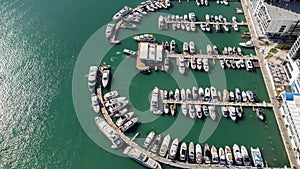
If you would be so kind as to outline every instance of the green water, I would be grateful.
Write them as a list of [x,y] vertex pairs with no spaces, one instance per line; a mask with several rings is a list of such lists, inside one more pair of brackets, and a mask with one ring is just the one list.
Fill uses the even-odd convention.
[[[234,143],[243,144],[247,146],[259,146],[269,166],[280,166],[289,165],[272,111],[266,110],[267,124],[259,122],[252,110],[246,110],[245,119],[235,124],[228,119],[221,119],[219,125],[201,120],[193,121],[177,113],[176,117],[164,116],[155,116],[148,112],[149,102],[149,93],[155,85],[167,89],[173,89],[179,86],[188,87],[198,84],[198,86],[209,86],[211,81],[218,88],[226,87],[231,90],[237,86],[244,90],[250,89],[257,93],[260,99],[268,101],[267,95],[259,69],[255,74],[242,71],[226,71],[217,75],[222,80],[219,87],[216,78],[205,73],[194,72],[181,77],[175,69],[171,75],[162,72],[154,73],[150,76],[141,75],[134,69],[135,59],[117,53],[126,48],[136,49],[136,43],[129,39],[122,41],[122,45],[115,46],[106,52],[100,51],[105,47],[111,47],[104,38],[104,31],[97,31],[103,26],[110,21],[113,14],[125,5],[133,7],[139,4],[140,0],[122,1],[81,1],[75,0],[49,1],[33,1],[4,0],[0,2],[2,8],[0,12],[1,17],[0,56],[0,77],[1,81],[0,116],[0,168],[142,168],[140,165],[127,158],[121,156],[121,151],[112,151],[107,140],[97,129],[93,121],[95,115],[92,111],[86,77],[89,65],[99,65],[101,55],[105,55],[104,61],[112,65],[114,74],[111,89],[118,88],[121,95],[129,98],[136,113],[140,118],[141,123],[128,132],[129,137],[140,132],[139,138],[143,138],[152,129],[159,133],[170,133],[172,138],[178,137],[185,141],[205,142],[219,146],[230,145]],[[161,32],[157,31],[157,13],[153,13],[144,18],[142,23],[138,25],[138,31],[122,30],[118,36],[121,40],[132,34],[143,32],[150,32],[162,34],[156,38],[168,39],[171,37],[182,41],[193,40],[198,48],[205,52],[207,43],[216,44],[220,47],[227,45],[236,46],[241,39],[238,33],[191,33],[170,30]],[[210,8],[198,8],[200,18],[201,13],[220,14],[230,17],[234,14],[233,10],[212,3]],[[166,13],[184,13],[197,10],[192,3],[175,4],[173,9],[160,11]],[[216,129],[211,136],[201,136],[199,141],[200,132],[204,125],[210,125]],[[232,3],[230,7],[240,6],[240,3]],[[215,67],[211,73],[219,73]],[[142,143],[143,139],[137,139],[137,143]],[[243,20],[242,14],[237,18]],[[240,32],[247,29],[243,28]]]

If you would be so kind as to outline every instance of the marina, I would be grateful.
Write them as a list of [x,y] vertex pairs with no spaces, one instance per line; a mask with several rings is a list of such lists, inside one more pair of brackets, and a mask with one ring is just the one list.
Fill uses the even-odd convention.
[[[126,136],[123,132],[127,130],[117,127],[111,115],[112,111],[109,110],[107,111],[104,106],[101,111],[105,118],[112,127],[113,125],[115,129],[124,141],[129,147],[133,147],[151,158],[165,164],[180,168],[199,167],[211,167],[210,163],[220,163],[215,159],[217,159],[219,146],[210,145],[208,149],[205,145],[203,148],[204,150],[203,155],[208,157],[211,162],[207,162],[207,164],[203,164],[199,165],[195,163],[196,161],[195,156],[196,158],[195,145],[190,144],[193,142],[186,142],[186,146],[181,149],[183,150],[178,151],[182,153],[181,161],[176,161],[169,159],[167,152],[165,147],[171,146],[172,141],[166,137],[170,135],[161,135],[161,137],[159,133],[152,138],[149,136],[147,144],[150,144],[151,140],[154,142],[150,146],[151,152],[143,149],[137,144]],[[157,91],[152,93],[152,98],[150,104],[156,105],[157,108],[159,104],[163,107],[156,109],[151,110],[157,114],[168,113],[167,108],[168,110],[172,105],[176,108],[175,104],[183,107],[184,105],[190,110],[197,108],[192,105],[207,105],[209,110],[210,116],[213,116],[214,108],[209,106],[223,106],[246,107],[263,107],[267,109],[273,107],[272,103],[262,102],[264,103],[241,102],[231,102],[217,101],[213,102],[209,101],[202,101],[192,98],[194,95],[193,90],[186,90],[185,96],[186,98],[182,100],[165,99],[165,91]],[[196,63],[194,59],[198,59],[226,60],[224,59],[232,60],[236,60],[245,59],[245,56],[237,55],[224,55],[202,54],[195,54],[189,50],[193,54],[181,53],[183,54],[169,53],[165,56],[161,54],[156,54],[154,58],[160,60],[165,60],[165,58],[177,58],[175,59],[182,58],[189,60],[192,70],[192,65]],[[97,93],[100,101],[102,105],[106,104],[100,100],[103,100],[102,95],[102,89],[98,87]],[[240,163],[236,163],[237,160],[235,156],[238,156],[241,161],[244,156],[234,155],[237,149],[233,148],[233,155],[235,159],[235,164],[240,165]],[[246,56],[247,60],[258,61],[259,59],[252,55],[250,57]],[[164,64],[161,63],[160,65],[155,65],[152,67],[162,67]],[[137,70],[143,71],[147,66],[143,65],[145,66]],[[223,168],[218,165],[212,165],[212,167]],[[137,64],[139,59],[139,51],[138,49],[137,60]],[[126,53],[130,54],[133,52],[126,51]],[[207,154],[208,150],[213,154]],[[169,104],[171,105],[170,107],[164,107]],[[245,149],[243,149],[243,153],[245,156]],[[224,156],[226,153],[226,147],[225,146],[225,151]],[[155,48],[158,48],[158,44]],[[187,51],[184,48],[183,51]],[[157,57],[161,55],[163,57]],[[236,64],[237,67],[240,64]],[[107,99],[112,101],[112,99]],[[165,153],[167,154],[165,158]],[[205,63],[203,66],[205,67]],[[191,114],[188,116],[192,116]],[[132,118],[132,116],[128,119]],[[184,150],[185,152],[181,152]],[[240,168],[236,166],[234,167]],[[199,145],[198,150],[199,152]]]

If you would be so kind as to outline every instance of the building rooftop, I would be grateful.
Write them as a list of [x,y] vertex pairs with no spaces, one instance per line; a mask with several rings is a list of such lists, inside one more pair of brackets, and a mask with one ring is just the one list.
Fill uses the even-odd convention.
[[291,20],[295,21],[296,20],[300,20],[300,14],[294,12],[278,7],[268,4],[265,4],[269,12],[269,14],[272,19],[279,20]]
[[300,14],[300,1],[292,1],[288,2],[282,1],[280,2],[273,2],[271,5],[286,9],[287,10]]

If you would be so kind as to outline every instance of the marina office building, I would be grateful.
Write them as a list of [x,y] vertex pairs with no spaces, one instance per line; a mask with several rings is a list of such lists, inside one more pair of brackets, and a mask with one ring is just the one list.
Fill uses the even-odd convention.
[[261,37],[265,35],[266,36],[271,40],[289,40],[294,41],[300,33],[300,14],[281,8],[265,3],[264,0],[250,0],[250,7],[253,9],[255,18],[259,24],[261,35],[258,36],[262,36]]
[[296,41],[295,41],[287,55],[287,62],[285,65],[285,70],[289,80],[289,84],[291,87],[291,89],[293,92],[300,93],[300,37],[299,35]]
[[284,92],[280,94],[282,98],[282,104],[280,108],[281,113],[284,118],[285,125],[286,125],[289,136],[291,140],[293,150],[296,152],[296,157],[295,157],[298,161],[299,165],[300,163],[300,93],[294,93]]

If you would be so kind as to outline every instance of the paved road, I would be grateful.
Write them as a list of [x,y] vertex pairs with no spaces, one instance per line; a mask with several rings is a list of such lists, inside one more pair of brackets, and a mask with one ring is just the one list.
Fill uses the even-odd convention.
[[280,110],[279,112],[279,107],[280,107],[278,102],[275,98],[276,98],[275,94],[273,90],[273,87],[271,83],[271,80],[268,74],[267,67],[264,61],[264,55],[258,50],[259,44],[258,34],[256,30],[259,30],[258,25],[258,24],[254,18],[252,18],[253,11],[251,9],[249,0],[241,0],[245,16],[248,23],[252,23],[249,26],[250,31],[252,36],[252,40],[253,40],[256,47],[255,49],[260,65],[265,83],[268,91],[269,97],[270,99],[271,97],[271,102],[273,105],[273,109],[278,125],[288,156],[290,162],[291,168],[295,167],[296,168],[300,168],[299,164],[295,158],[296,157],[295,153],[292,149],[291,141],[287,132],[287,127],[286,129]]

